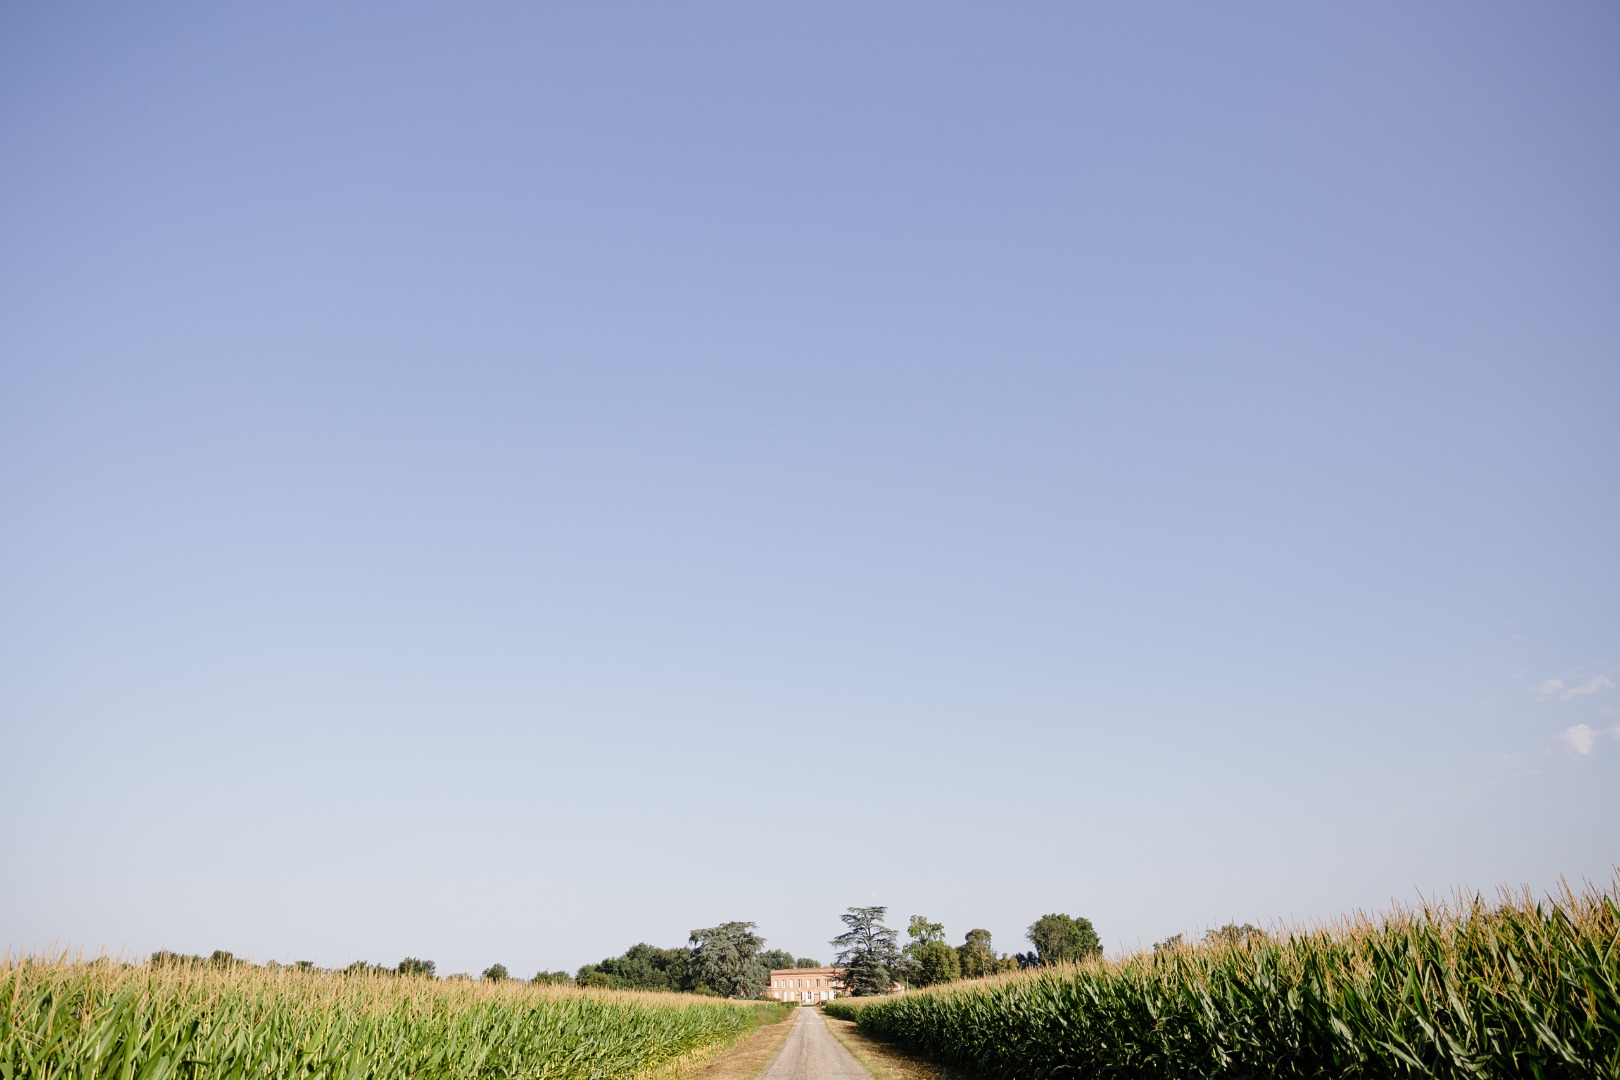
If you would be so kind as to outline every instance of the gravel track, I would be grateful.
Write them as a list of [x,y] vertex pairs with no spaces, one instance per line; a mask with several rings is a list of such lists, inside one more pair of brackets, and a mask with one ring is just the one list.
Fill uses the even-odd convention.
[[759,1080],[872,1080],[871,1076],[831,1034],[819,1010],[815,1008],[799,1008],[794,1026],[780,1052],[761,1075]]

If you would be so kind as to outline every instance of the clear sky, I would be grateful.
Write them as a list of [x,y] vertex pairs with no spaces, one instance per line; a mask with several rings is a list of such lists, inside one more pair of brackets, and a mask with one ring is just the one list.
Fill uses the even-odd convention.
[[8,4],[0,15],[0,949],[210,950],[331,965],[429,956],[441,970],[566,968],[733,918],[756,921],[771,945],[827,961],[843,908],[879,902],[1022,950],[1024,927],[1048,911],[1089,916],[1113,950],[1230,921],[1313,920],[1453,889],[1611,880],[1620,844],[1620,16],[1614,4],[495,4]]

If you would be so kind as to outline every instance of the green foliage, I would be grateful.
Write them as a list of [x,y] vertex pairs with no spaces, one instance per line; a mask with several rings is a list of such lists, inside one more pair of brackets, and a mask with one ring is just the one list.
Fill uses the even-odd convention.
[[692,930],[690,939],[693,946],[690,964],[692,980],[695,985],[709,988],[721,996],[735,998],[753,998],[765,987],[769,979],[767,969],[760,963],[760,952],[765,940],[753,932],[756,924],[749,922],[727,922],[715,927]]
[[960,959],[955,950],[946,944],[943,924],[931,921],[921,915],[912,915],[909,921],[907,933],[910,940],[903,950],[904,961],[901,969],[912,985],[919,987],[937,985],[952,981],[960,977]]
[[1178,933],[1154,944],[1153,949],[1155,955],[1184,947],[1184,939],[1182,934]]
[[409,957],[405,957],[397,967],[397,973],[403,976],[418,976],[430,978],[434,977],[436,968],[434,961]]
[[594,967],[610,977],[612,987],[624,989],[675,991],[692,989],[690,965],[692,952],[689,948],[681,947],[665,949],[639,942],[620,956],[605,959]]
[[903,967],[903,959],[896,944],[896,933],[881,922],[887,910],[884,906],[850,907],[841,918],[849,929],[829,943],[840,949],[833,965],[842,970],[844,984],[855,997],[888,993],[896,981],[896,971]]
[[934,942],[945,942],[945,936],[943,924],[929,921],[924,915],[914,915],[910,917],[907,933],[913,944],[924,944]]
[[160,964],[132,967],[0,959],[0,1077],[34,1080],[329,1080],[464,1080],[528,1077],[570,1080],[641,1076],[695,1053],[730,1045],[785,1008],[670,995],[590,993],[515,983],[386,978],[372,971],[344,977],[282,968],[273,972],[248,965]]
[[789,969],[801,966],[817,966],[798,963],[789,951],[779,950],[767,950],[761,953],[759,957],[761,964],[767,972],[780,969]]
[[151,954],[150,964],[155,967],[167,967],[201,965],[206,964],[207,959],[199,955],[175,953],[167,950],[160,950]]
[[505,981],[508,977],[509,973],[504,964],[496,963],[482,971],[482,978],[496,982]]
[[800,968],[819,968],[823,966],[818,960],[806,957],[799,957],[793,962],[792,966]]
[[942,941],[927,941],[915,946],[911,955],[914,962],[911,971],[911,979],[914,986],[923,987],[940,985],[960,978],[960,961],[956,950]]
[[1218,945],[1241,945],[1262,939],[1266,936],[1264,931],[1248,923],[1240,925],[1229,923],[1221,927],[1207,931],[1204,937],[1205,944]]
[[964,944],[957,947],[960,975],[966,978],[978,978],[997,973],[999,969],[998,961],[992,946],[992,936],[990,931],[980,928],[976,928],[969,931],[965,936]]
[[1608,1079],[1620,1076],[1620,908],[1611,889],[1538,904],[1522,899],[1397,915],[1379,924],[1164,949],[1111,963],[1095,959],[1079,966],[1044,967],[1010,979],[955,986],[876,1000],[830,1002],[828,1013],[858,1021],[861,1031],[987,1078],[1152,1077],[1167,1080],[1235,1080],[1252,1077],[1471,1080],[1505,1077]]
[[1080,961],[1092,956],[1100,955],[1102,951],[1100,940],[1089,919],[1061,914],[1049,914],[1043,916],[1028,928],[1027,937],[1036,949],[1040,964],[1047,965]]
[[574,977],[565,971],[550,972],[541,970],[529,981],[534,985],[568,985],[574,981]]

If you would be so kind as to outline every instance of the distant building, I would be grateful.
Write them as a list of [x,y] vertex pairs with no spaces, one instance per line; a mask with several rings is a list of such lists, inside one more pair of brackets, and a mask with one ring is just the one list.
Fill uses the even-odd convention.
[[833,1000],[845,992],[837,969],[828,967],[811,968],[774,969],[770,973],[770,986],[766,994],[776,1000],[796,1002],[802,1004]]

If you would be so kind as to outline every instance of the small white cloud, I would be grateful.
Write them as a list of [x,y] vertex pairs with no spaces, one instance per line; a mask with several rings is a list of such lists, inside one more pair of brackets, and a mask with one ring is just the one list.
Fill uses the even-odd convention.
[[1562,679],[1550,679],[1535,688],[1535,692],[1544,700],[1557,696],[1565,688]]
[[1586,724],[1578,724],[1566,729],[1557,739],[1563,743],[1572,756],[1581,757],[1592,755],[1598,733]]
[[[1561,700],[1570,700],[1576,697],[1590,695],[1606,689],[1612,689],[1615,685],[1608,677],[1599,675],[1580,685],[1563,690],[1559,695]],[[1552,682],[1562,682],[1557,679]]]

